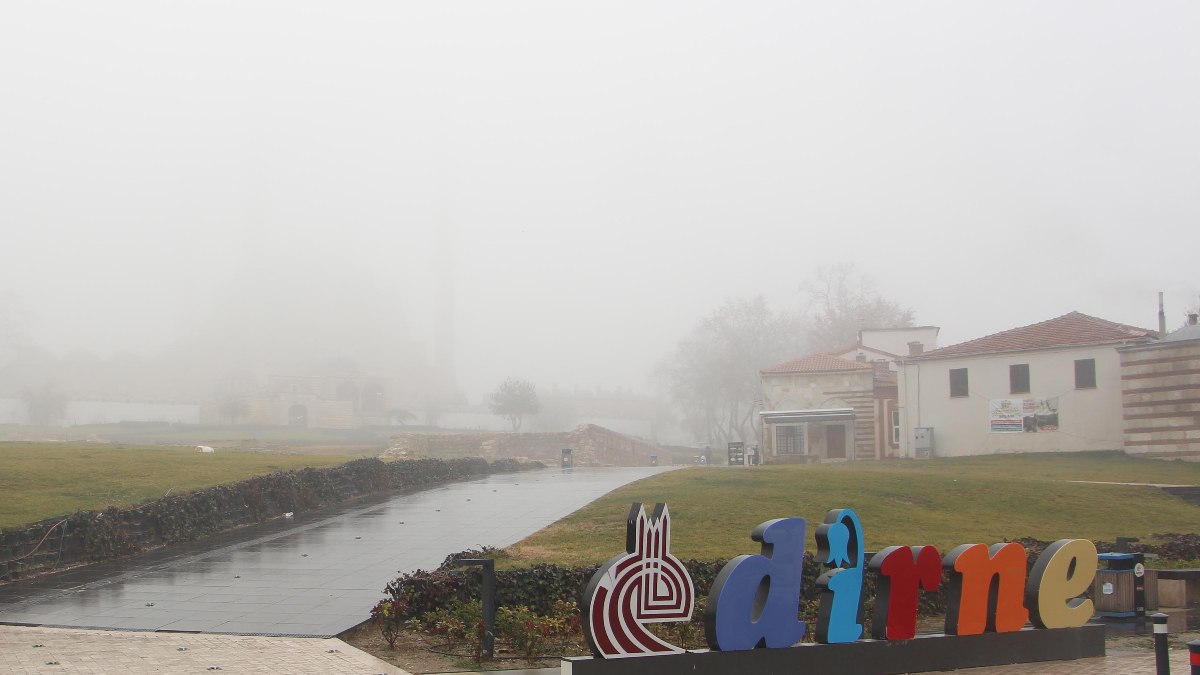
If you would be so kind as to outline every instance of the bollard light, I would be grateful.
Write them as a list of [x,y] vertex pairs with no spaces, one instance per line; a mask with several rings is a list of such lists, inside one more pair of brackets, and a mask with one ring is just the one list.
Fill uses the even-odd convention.
[[1170,675],[1170,668],[1168,646],[1168,614],[1160,612],[1152,615],[1156,664],[1156,675]]

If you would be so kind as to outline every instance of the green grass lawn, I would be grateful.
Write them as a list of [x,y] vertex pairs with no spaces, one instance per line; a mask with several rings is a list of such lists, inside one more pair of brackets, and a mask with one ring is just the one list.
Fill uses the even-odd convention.
[[211,454],[199,454],[192,448],[132,446],[85,443],[0,443],[0,528],[11,527],[83,509],[101,509],[110,506],[128,506],[161,497],[169,491],[173,494],[240,480],[281,470],[342,464],[349,459],[345,456],[221,451]]
[[672,551],[680,558],[725,559],[744,553],[758,553],[758,546],[748,538],[755,525],[776,517],[801,516],[809,520],[808,546],[815,547],[813,533],[830,508],[853,507],[863,521],[868,551],[891,545],[934,544],[944,551],[963,543],[991,543],[1026,536],[1049,540],[1067,537],[1112,540],[1118,535],[1148,538],[1155,533],[1194,532],[1200,529],[1200,508],[1153,488],[1071,483],[1070,480],[1200,484],[1200,464],[1134,459],[1119,453],[1075,453],[747,468],[689,468],[655,476],[622,488],[508,549],[509,565],[545,562],[575,564],[600,562],[623,550],[624,520],[631,502],[667,502],[672,516]]

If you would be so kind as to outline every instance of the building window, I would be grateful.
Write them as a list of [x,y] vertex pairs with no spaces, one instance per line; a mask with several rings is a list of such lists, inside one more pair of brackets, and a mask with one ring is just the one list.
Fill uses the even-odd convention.
[[1074,361],[1075,369],[1075,389],[1096,388],[1096,380],[1095,359],[1080,359]]
[[968,397],[968,369],[964,368],[949,370],[950,392],[951,397]]
[[893,410],[891,414],[892,434],[892,445],[899,445],[901,436],[900,435],[900,414],[898,410]]
[[1010,383],[1010,394],[1030,393],[1030,372],[1028,364],[1016,364],[1009,367]]
[[780,426],[776,428],[776,432],[777,450],[778,454],[789,454],[793,455],[804,454],[804,439],[803,426]]

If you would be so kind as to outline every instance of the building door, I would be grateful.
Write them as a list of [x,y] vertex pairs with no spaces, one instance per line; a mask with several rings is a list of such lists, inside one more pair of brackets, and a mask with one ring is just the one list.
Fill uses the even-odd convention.
[[288,413],[288,425],[294,427],[307,427],[308,421],[308,412],[306,407],[299,404],[295,404],[290,407]]
[[836,459],[844,459],[846,456],[846,427],[842,424],[826,425],[826,454],[827,458]]

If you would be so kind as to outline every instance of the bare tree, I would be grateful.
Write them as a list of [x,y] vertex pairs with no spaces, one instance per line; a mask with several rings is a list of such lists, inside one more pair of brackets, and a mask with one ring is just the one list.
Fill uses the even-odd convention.
[[879,294],[868,276],[859,273],[853,264],[842,263],[818,268],[813,279],[804,285],[809,294],[809,310],[810,314],[809,341],[818,349],[826,349],[857,340],[859,330],[866,328],[887,328],[908,327],[913,325],[913,311]]
[[511,424],[514,432],[520,430],[524,416],[537,414],[541,408],[534,385],[530,382],[509,377],[490,395],[489,407],[493,413],[501,416]]
[[761,406],[760,370],[798,354],[804,348],[802,326],[798,317],[772,311],[762,296],[749,299],[729,300],[698,324],[687,337],[680,341],[672,355],[657,369],[656,374],[681,412],[683,425],[698,442],[720,444],[739,439],[747,443],[759,441],[760,430],[754,416]]
[[1181,324],[1180,329],[1186,327],[1192,324],[1193,318],[1200,316],[1200,304],[1192,304],[1187,306],[1184,312],[1184,322]]
[[0,366],[4,366],[21,349],[29,345],[28,337],[25,330],[25,326],[29,319],[29,314],[23,307],[15,295],[7,291],[0,291]]
[[21,398],[26,407],[27,415],[29,423],[34,426],[50,426],[60,421],[66,413],[67,399],[66,395],[50,382],[38,387],[27,387],[22,390]]

